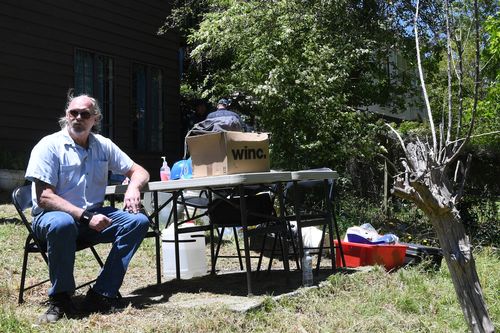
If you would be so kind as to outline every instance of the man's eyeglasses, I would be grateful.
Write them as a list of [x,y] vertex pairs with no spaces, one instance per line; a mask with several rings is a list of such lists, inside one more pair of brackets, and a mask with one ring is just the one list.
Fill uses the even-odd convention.
[[79,114],[81,118],[86,120],[90,118],[93,114],[88,111],[81,111],[73,110],[69,110],[68,112],[72,117],[77,118]]

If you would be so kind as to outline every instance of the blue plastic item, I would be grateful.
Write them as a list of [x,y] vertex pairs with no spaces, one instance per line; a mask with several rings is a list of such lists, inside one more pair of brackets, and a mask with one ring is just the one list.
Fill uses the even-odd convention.
[[191,158],[188,158],[190,159],[177,161],[172,167],[171,170],[170,179],[174,180],[181,179],[188,179],[192,178],[192,163]]
[[370,244],[374,245],[381,244],[393,244],[398,242],[398,238],[395,235],[391,234],[380,235],[379,237],[375,238],[372,240],[370,240],[362,236],[354,234],[347,234],[348,241],[353,243]]
[[368,244],[381,244],[386,243],[382,240],[383,241],[370,240],[362,236],[354,234],[347,234],[348,243],[349,242],[353,243]]

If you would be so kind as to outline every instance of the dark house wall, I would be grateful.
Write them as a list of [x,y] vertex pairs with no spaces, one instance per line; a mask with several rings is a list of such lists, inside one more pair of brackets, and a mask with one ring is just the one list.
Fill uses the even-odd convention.
[[[80,49],[112,57],[114,65],[113,90],[114,110],[112,139],[137,162],[145,166],[151,172],[152,180],[159,179],[158,170],[161,164],[160,155],[166,155],[170,163],[181,157],[179,98],[178,38],[174,33],[158,37],[156,33],[168,14],[170,1],[150,0],[110,0],[102,1],[80,0],[1,0],[0,8],[0,149],[28,154],[32,147],[42,137],[59,129],[57,121],[63,114],[68,88],[74,87],[75,50]],[[164,74],[165,118],[162,152],[146,152],[140,147],[135,148],[132,132],[134,113],[132,105],[132,66],[135,62],[161,68]]]

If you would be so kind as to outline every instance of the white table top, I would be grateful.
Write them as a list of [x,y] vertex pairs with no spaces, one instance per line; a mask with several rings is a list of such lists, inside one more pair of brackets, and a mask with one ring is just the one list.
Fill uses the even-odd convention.
[[[142,192],[157,191],[172,192],[180,190],[201,189],[209,187],[216,188],[233,187],[239,185],[249,185],[279,182],[286,182],[292,180],[291,171],[272,171],[270,172],[246,173],[217,176],[212,176],[188,179],[184,179],[164,181],[157,181],[149,182],[142,190]],[[106,187],[106,195],[113,194],[124,194],[127,188],[127,185],[115,185]]]
[[[294,171],[276,171],[252,173],[246,173],[216,176],[212,176],[188,179],[184,179],[164,181],[153,181],[148,183],[142,190],[142,192],[159,191],[168,192],[172,192],[180,190],[188,190],[203,189],[208,187],[217,188],[233,187],[239,185],[245,185],[266,184],[277,182],[286,182],[294,180],[312,180],[335,179],[339,177],[337,172],[327,168],[321,168],[319,169],[314,169]],[[128,185],[113,185],[106,188],[106,195],[115,194],[124,194]]]
[[319,169],[314,169],[294,171],[291,172],[292,180],[315,180],[334,179],[338,179],[339,177],[338,173],[328,168],[317,168]]

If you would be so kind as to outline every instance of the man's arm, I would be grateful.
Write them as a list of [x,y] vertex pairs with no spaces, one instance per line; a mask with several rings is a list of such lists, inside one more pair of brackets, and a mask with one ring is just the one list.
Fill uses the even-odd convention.
[[150,177],[148,172],[144,168],[138,164],[134,163],[132,167],[125,175],[130,179],[127,190],[124,196],[124,210],[135,213],[138,213],[140,209],[140,189],[148,182]]
[[[77,221],[79,221],[84,211],[85,210],[72,204],[55,193],[55,187],[36,179],[35,186],[38,206],[47,211],[61,211],[69,214]],[[104,215],[100,214],[94,214],[89,222],[89,227],[97,231],[101,231],[110,225],[112,221]]]
[[35,186],[37,199],[37,203],[39,207],[46,211],[62,211],[68,213],[76,220],[78,221],[84,210],[83,209],[72,204],[58,195],[57,195],[55,191],[55,187],[48,184],[39,180],[35,180]]

